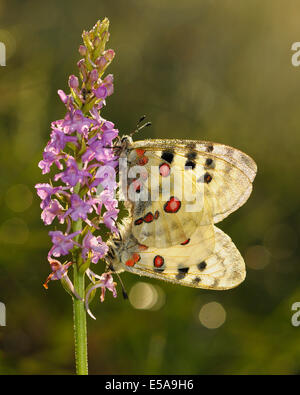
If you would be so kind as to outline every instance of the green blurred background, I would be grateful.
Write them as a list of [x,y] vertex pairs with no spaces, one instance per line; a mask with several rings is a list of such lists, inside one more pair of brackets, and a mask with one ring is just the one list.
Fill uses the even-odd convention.
[[185,288],[124,274],[123,280],[130,295],[129,301],[107,295],[105,303],[94,300],[91,307],[98,320],[88,319],[90,373],[115,374],[159,374],[300,373],[300,328],[291,325],[292,303],[300,301],[299,273],[299,227],[300,68],[293,67],[291,45],[300,39],[300,1],[268,0],[218,0],[143,0],[27,1],[1,0],[0,5],[0,39],[7,47],[7,67],[0,67],[0,159],[1,165],[0,214],[0,301],[7,305],[7,327],[0,327],[0,373],[33,374],[74,373],[73,350],[72,302],[58,282],[51,282],[48,292],[41,285],[50,272],[46,257],[50,244],[48,229],[41,223],[39,202],[33,187],[38,182],[48,182],[47,176],[42,176],[37,165],[49,136],[50,122],[64,116],[64,108],[56,93],[58,89],[67,89],[67,77],[75,72],[82,30],[91,28],[99,18],[108,17],[111,23],[110,47],[116,51],[116,57],[109,70],[115,76],[115,94],[108,99],[102,116],[114,122],[122,133],[132,130],[139,116],[146,113],[154,126],[143,131],[138,138],[192,138],[221,142],[243,150],[255,159],[259,169],[253,192],[248,203],[221,223],[220,227],[231,236],[244,257],[248,268],[246,281],[236,289],[220,292]]

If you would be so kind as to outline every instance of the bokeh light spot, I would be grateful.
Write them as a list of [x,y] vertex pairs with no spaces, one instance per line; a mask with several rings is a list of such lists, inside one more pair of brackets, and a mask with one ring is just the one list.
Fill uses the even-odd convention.
[[163,305],[165,301],[165,297],[164,293],[161,288],[148,283],[142,282],[136,282],[131,289],[129,295],[129,300],[133,307],[137,309],[152,310],[156,310],[160,309]]
[[12,186],[7,190],[5,198],[6,204],[12,211],[17,212],[22,212],[29,208],[31,205],[33,200],[33,196],[32,193],[29,188],[25,185],[21,184],[17,184]]
[[220,303],[216,302],[209,302],[202,307],[199,313],[199,319],[202,325],[209,329],[216,329],[223,325],[226,319],[226,312],[222,305]]

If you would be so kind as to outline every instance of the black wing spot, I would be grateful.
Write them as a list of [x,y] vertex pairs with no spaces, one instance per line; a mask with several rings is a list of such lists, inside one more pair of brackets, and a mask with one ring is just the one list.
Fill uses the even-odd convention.
[[209,158],[207,160],[206,158],[205,166],[210,167],[213,163],[213,159]]
[[185,164],[186,171],[187,170],[191,168],[194,169],[196,167],[196,163],[195,162],[191,160],[187,160]]
[[207,171],[204,175],[204,182],[208,184],[209,183],[212,181],[212,177]]
[[178,274],[176,275],[176,279],[179,280],[183,279],[185,277],[189,270],[189,267],[179,267],[178,270]]
[[190,151],[185,155],[188,160],[193,161],[197,158],[197,152],[195,151]]
[[214,148],[213,145],[209,145],[206,147],[206,151],[208,152],[212,152]]
[[205,261],[203,261],[197,265],[197,268],[201,271],[202,271],[206,268],[207,264]]
[[166,269],[164,268],[154,268],[154,270],[153,268],[154,272],[161,273]]
[[169,163],[173,163],[172,162],[174,158],[174,153],[170,150],[166,150],[162,152],[161,158]]
[[195,284],[197,284],[201,281],[200,277],[196,277],[193,279],[193,283]]

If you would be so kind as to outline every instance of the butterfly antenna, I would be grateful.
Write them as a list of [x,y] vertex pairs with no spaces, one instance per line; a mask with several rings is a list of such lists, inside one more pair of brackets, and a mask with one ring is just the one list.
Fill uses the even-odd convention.
[[136,133],[138,132],[145,127],[148,127],[152,125],[152,123],[151,122],[147,122],[142,125],[141,124],[146,117],[146,115],[143,115],[139,120],[137,124],[136,128],[130,135],[131,137]]
[[117,275],[120,282],[120,283],[122,290],[122,294],[124,299],[128,299],[128,295],[126,291],[125,287],[120,275],[118,274],[120,273],[115,272],[116,276]]
[[114,268],[111,264],[107,263],[106,269],[106,273],[111,274],[116,274],[119,280],[122,290],[122,294],[124,299],[128,299],[128,295],[125,288],[124,284],[118,272],[116,272]]

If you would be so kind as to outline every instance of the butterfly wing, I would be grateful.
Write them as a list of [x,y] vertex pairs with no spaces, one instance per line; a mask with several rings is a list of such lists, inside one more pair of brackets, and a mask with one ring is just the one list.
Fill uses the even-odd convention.
[[246,273],[244,260],[229,236],[216,227],[213,227],[213,232],[203,235],[199,227],[192,236],[189,243],[185,245],[175,246],[163,249],[149,248],[147,250],[141,251],[138,244],[132,245],[132,240],[129,244],[131,258],[128,260],[128,247],[120,256],[123,269],[137,274],[155,278],[182,285],[199,288],[222,290],[233,288],[240,284],[245,278]]
[[254,161],[248,155],[234,148],[221,144],[210,142],[191,140],[161,140],[156,139],[133,142],[132,147],[135,151],[145,152],[145,157],[150,153],[157,158],[156,163],[165,159],[169,161],[172,167],[174,163],[181,167],[185,174],[190,173],[190,176],[197,177],[197,190],[201,200],[204,191],[204,198],[210,202],[205,206],[210,208],[214,223],[219,222],[241,206],[246,202],[252,190],[252,183],[256,175],[257,167]]

